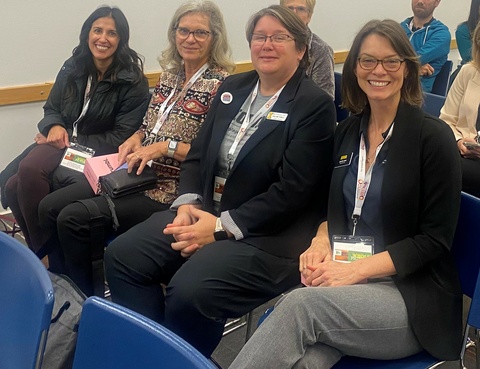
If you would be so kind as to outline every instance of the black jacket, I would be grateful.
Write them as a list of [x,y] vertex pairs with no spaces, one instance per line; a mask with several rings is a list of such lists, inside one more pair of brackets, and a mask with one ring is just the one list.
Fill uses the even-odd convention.
[[[389,142],[381,195],[385,246],[393,261],[397,274],[392,277],[406,304],[409,319],[417,338],[424,349],[437,358],[447,360],[456,360],[460,352],[462,332],[462,293],[454,261],[450,253],[460,206],[461,182],[461,168],[458,152],[452,132],[443,121],[423,113],[420,109],[402,103],[398,109],[392,136]],[[334,168],[329,198],[328,227],[330,234],[347,234],[350,214],[346,214],[342,189],[344,178],[349,169],[347,165]],[[358,152],[360,139],[359,130],[362,114],[348,118],[339,125],[335,134],[334,160],[338,163],[340,156]]]
[[[134,76],[132,71],[123,70],[118,73],[115,83],[108,79],[99,81],[96,89],[93,95],[86,116],[78,123],[78,143],[96,149],[96,156],[116,152],[119,146],[137,130],[141,123],[149,102],[148,83],[145,76],[140,83],[132,84]],[[71,136],[74,121],[79,117],[83,107],[83,96],[87,81],[84,79],[76,81],[77,91],[77,98],[66,98],[67,77],[72,71],[75,63],[71,57],[65,62],[57,76],[44,108],[44,117],[38,124],[39,131],[46,136],[53,125],[63,125]]]
[[[319,223],[326,215],[328,187],[331,174],[331,154],[335,121],[335,109],[331,98],[310,79],[306,77],[303,69],[298,69],[286,85],[272,109],[272,112],[285,113],[288,117],[283,121],[267,119],[260,124],[258,128],[241,149],[226,181],[220,205],[221,211],[227,211],[244,235],[242,241],[274,255],[295,258],[308,247]],[[203,196],[203,209],[214,213],[213,193],[215,168],[220,146],[229,126],[258,80],[258,74],[253,71],[228,77],[220,88],[186,159],[181,165],[179,194],[194,193]],[[230,104],[223,103],[221,96],[225,91],[234,96]]]

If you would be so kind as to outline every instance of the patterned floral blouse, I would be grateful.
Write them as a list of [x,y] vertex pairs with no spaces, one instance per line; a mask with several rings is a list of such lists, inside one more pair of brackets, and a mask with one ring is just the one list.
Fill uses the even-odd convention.
[[[195,138],[201,126],[205,120],[206,115],[219,87],[229,73],[222,68],[216,67],[207,69],[194,83],[184,96],[179,96],[185,83],[185,75],[183,71],[176,75],[169,70],[162,72],[156,86],[142,125],[139,129],[146,134],[142,145],[146,146],[153,143],[171,139],[188,144]],[[180,161],[167,157],[163,157],[154,161],[152,165],[158,176],[157,187],[152,190],[145,191],[145,195],[156,201],[166,204],[172,203],[178,195],[178,186]],[[168,116],[156,135],[151,132],[157,123],[158,113],[163,102],[170,96],[172,89],[176,90],[170,101],[175,103]]]

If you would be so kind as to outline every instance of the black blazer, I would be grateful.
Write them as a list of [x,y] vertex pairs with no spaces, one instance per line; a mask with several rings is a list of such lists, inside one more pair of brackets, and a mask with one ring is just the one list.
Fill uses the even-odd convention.
[[[253,245],[271,254],[284,257],[295,258],[308,247],[319,223],[326,216],[328,187],[331,175],[331,154],[335,121],[335,109],[331,98],[305,75],[304,69],[299,68],[286,85],[271,111],[288,114],[285,121],[268,120],[263,121],[241,150],[226,181],[220,206],[222,212],[227,210],[244,235],[243,242]],[[229,126],[258,80],[258,74],[253,71],[228,77],[221,86],[213,102],[206,119],[185,160],[181,165],[179,194],[194,193],[203,196],[203,210],[214,212],[213,202],[214,172],[220,145]],[[230,104],[222,103],[221,94],[228,91],[234,97]]]
[[[390,141],[381,194],[385,245],[394,263],[397,273],[393,278],[406,304],[410,322],[420,343],[429,353],[438,358],[448,360],[457,360],[461,347],[462,325],[462,293],[454,261],[449,251],[453,240],[459,210],[461,187],[461,167],[455,140],[450,129],[443,121],[423,113],[420,109],[402,103],[399,107],[392,136]],[[345,211],[342,184],[349,167],[334,167],[329,200],[328,225],[330,234],[347,234],[349,218]],[[339,125],[335,134],[334,161],[338,162],[341,155],[355,153],[359,150],[359,129],[362,115],[350,117]]]

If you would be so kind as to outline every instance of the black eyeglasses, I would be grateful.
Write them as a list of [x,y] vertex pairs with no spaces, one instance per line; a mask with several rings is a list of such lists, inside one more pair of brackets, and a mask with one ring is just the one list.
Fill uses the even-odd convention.
[[207,40],[210,35],[211,32],[206,30],[199,29],[192,31],[191,32],[188,28],[180,27],[176,27],[175,29],[177,36],[178,37],[182,39],[186,39],[192,34],[195,40],[201,42]]
[[381,60],[370,57],[359,57],[357,59],[360,67],[365,70],[370,71],[375,69],[380,62],[385,70],[385,71],[394,72],[398,71],[405,60],[397,58],[390,58]]

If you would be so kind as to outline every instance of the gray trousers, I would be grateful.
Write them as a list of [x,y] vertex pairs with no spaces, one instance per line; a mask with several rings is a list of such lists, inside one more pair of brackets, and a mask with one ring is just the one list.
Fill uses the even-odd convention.
[[405,304],[394,283],[389,281],[338,287],[320,287],[302,288],[292,291],[279,301],[274,310],[245,345],[229,369],[271,369],[296,368],[323,369],[330,368],[344,355],[356,356],[379,359],[392,359],[406,357],[422,350],[409,324]]

